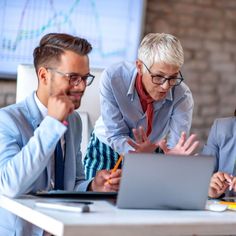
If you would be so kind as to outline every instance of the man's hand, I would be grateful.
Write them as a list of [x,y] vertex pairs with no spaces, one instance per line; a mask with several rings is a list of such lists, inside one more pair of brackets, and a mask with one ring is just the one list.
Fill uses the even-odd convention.
[[48,115],[62,122],[63,121],[67,119],[68,115],[72,113],[74,110],[74,105],[67,95],[63,94],[59,94],[61,95],[53,95],[49,97],[48,104]]
[[120,180],[121,176],[121,169],[119,169],[114,172],[113,172],[110,170],[102,170],[98,171],[96,175],[91,184],[91,189],[92,191],[107,192],[117,192],[119,189]]
[[134,151],[129,151],[132,153],[140,153],[145,152],[149,153],[150,152],[154,152],[157,147],[158,147],[158,142],[157,144],[153,143],[149,140],[143,127],[139,127],[138,129],[134,129],[132,130],[133,132],[135,141],[131,139],[128,139],[127,141],[129,145],[135,149]]
[[222,172],[216,172],[211,178],[210,184],[208,192],[208,196],[212,198],[217,198],[223,194],[226,190],[228,187],[232,186],[233,177],[226,173]]
[[196,140],[196,135],[194,134],[192,134],[187,140],[186,133],[182,131],[181,136],[177,144],[174,148],[170,149],[169,150],[166,144],[166,140],[164,139],[159,142],[159,145],[165,154],[170,155],[190,155],[194,154],[199,145],[199,141]]

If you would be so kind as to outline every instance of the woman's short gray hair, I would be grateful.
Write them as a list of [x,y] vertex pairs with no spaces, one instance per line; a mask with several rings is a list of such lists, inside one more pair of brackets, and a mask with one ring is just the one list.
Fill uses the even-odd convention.
[[174,36],[169,34],[161,33],[148,33],[143,39],[140,45],[138,52],[138,59],[145,63],[145,65],[149,68],[155,63],[164,63],[180,67],[183,65],[184,61],[184,56],[183,49],[179,40]]

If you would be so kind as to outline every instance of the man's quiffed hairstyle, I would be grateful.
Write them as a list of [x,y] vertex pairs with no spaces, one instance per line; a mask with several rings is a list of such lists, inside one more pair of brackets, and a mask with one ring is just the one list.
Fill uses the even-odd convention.
[[[138,59],[145,63],[149,69],[153,64],[158,63],[164,63],[180,67],[183,65],[184,61],[184,56],[183,49],[179,40],[174,36],[169,34],[161,33],[150,33],[145,36],[142,41],[139,48],[138,53]],[[146,70],[146,67],[142,69]]]
[[65,53],[65,50],[69,50],[82,56],[86,55],[91,52],[92,48],[91,44],[85,39],[73,36],[68,34],[58,33],[49,33],[44,36],[40,41],[39,46],[35,48],[33,53],[34,63],[35,68],[37,74],[38,68],[42,66],[46,67],[50,67],[54,64],[60,63],[61,55]]

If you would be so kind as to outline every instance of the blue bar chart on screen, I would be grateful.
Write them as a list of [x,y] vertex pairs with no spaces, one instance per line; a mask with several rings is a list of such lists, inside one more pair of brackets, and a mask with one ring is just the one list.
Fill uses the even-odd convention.
[[120,61],[125,60],[135,61],[137,54],[138,45],[142,36],[143,23],[146,1],[144,0],[121,0],[117,1],[103,0],[69,0],[65,1],[47,0],[18,0],[14,1],[10,0],[0,0],[0,77],[15,77],[18,64],[32,64],[33,60],[32,51],[38,44],[41,37],[49,32],[67,33],[85,38],[92,44],[93,50],[90,56],[90,63],[92,67],[99,68],[103,68]]

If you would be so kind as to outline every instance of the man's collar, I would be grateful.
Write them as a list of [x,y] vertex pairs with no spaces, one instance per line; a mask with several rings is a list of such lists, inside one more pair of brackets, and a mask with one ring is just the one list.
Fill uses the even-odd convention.
[[36,92],[34,92],[34,98],[37,106],[43,118],[45,118],[47,116],[48,112],[48,111],[47,107],[44,106],[37,96]]
[[133,73],[130,85],[128,90],[127,95],[133,95],[134,94],[135,84],[136,79],[137,75],[137,69],[135,69],[134,73]]
[[31,120],[32,126],[33,124],[34,129],[36,129],[43,119],[41,112],[40,112],[38,107],[36,103],[35,97],[34,96],[35,92],[32,92],[32,94],[26,98],[25,103],[26,107],[28,111],[26,115],[27,115],[28,119]]

